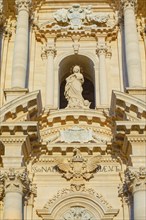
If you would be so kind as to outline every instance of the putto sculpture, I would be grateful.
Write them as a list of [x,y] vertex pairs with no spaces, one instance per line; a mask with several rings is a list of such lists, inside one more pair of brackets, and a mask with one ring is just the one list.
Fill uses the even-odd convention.
[[88,109],[91,103],[87,100],[84,100],[83,95],[82,97],[82,92],[83,90],[82,85],[84,82],[84,78],[81,72],[80,71],[80,67],[77,65],[76,64],[73,68],[73,74],[66,78],[66,82],[64,95],[68,102],[68,104],[66,108],[79,108]]

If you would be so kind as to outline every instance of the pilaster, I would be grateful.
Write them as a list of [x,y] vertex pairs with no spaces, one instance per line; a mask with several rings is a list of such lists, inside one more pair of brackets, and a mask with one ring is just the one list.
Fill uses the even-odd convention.
[[99,80],[100,84],[99,82],[100,88],[100,103],[103,107],[104,106],[108,105],[108,86],[107,79],[106,62],[106,56],[108,51],[107,44],[106,46],[105,42],[101,43],[99,42],[97,46],[97,50],[96,51],[99,58]]
[[56,51],[54,43],[52,44],[54,45],[50,45],[49,43],[44,47],[42,49],[42,57],[47,59],[46,68],[46,103],[45,101],[46,108],[53,108],[54,104],[54,58],[56,54]]

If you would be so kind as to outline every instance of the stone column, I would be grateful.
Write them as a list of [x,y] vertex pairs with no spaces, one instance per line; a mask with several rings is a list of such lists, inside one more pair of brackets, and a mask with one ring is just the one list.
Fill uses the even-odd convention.
[[15,42],[14,49],[13,61],[12,74],[12,85],[11,83],[12,88],[25,88],[26,82],[27,65],[28,59],[28,43],[29,35],[28,37],[29,31],[29,11],[31,3],[31,0],[16,0],[16,5],[18,10],[17,25]]
[[137,31],[136,26],[135,12],[135,8],[137,1],[138,0],[121,0],[121,4],[123,8],[124,18],[125,39],[126,58],[127,69],[128,75],[129,87],[141,87],[142,85],[142,78],[141,61],[140,57],[139,44]]
[[125,183],[127,187],[127,190],[132,193],[133,197],[133,204],[134,216],[134,220],[145,220],[146,218],[146,213],[145,209],[146,205],[146,168],[144,167],[142,167],[138,169],[139,170],[133,168],[129,169],[125,172]]
[[46,95],[45,100],[46,100],[45,102],[46,108],[50,108],[54,106],[54,59],[55,53],[56,51],[54,46],[48,46],[48,45],[44,48],[43,49],[43,55],[42,53],[43,57],[45,55],[47,59],[46,72]]
[[3,179],[4,189],[4,207],[3,220],[22,220],[23,218],[23,204],[22,200],[24,195],[27,193],[29,193],[29,188],[30,182],[28,178],[26,170],[22,169],[17,170],[12,168],[10,169],[1,173],[4,173],[0,175],[1,182]]
[[99,82],[100,98],[100,104],[103,105],[107,105],[108,103],[108,89],[107,80],[106,63],[106,57],[107,49],[106,45],[98,45],[97,52],[97,53],[99,57]]

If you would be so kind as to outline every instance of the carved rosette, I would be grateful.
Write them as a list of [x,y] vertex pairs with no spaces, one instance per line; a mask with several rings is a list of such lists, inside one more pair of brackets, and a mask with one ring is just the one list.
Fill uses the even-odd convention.
[[136,9],[137,4],[137,0],[121,0],[121,8],[125,9],[124,10],[128,8],[131,8]]
[[29,11],[31,7],[31,0],[16,0],[16,7],[18,11],[19,12],[23,10],[25,10],[29,12]]
[[146,190],[146,168],[144,167],[140,167],[139,170],[130,169],[128,168],[125,172],[125,180],[123,184],[123,185],[119,191],[119,196],[123,197],[127,197],[128,198],[130,193],[135,193],[133,192],[139,191]]
[[30,193],[30,181],[28,177],[28,173],[27,173],[26,169],[20,170],[11,168],[7,171],[2,171],[0,175],[0,186],[1,195],[5,195],[6,193],[13,192],[20,193],[24,196]]

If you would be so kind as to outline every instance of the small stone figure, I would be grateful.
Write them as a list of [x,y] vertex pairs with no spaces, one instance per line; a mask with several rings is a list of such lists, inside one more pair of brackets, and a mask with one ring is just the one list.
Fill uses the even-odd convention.
[[82,97],[82,92],[83,90],[82,85],[84,82],[84,78],[80,71],[80,67],[77,65],[73,67],[73,74],[66,78],[66,82],[64,95],[68,102],[67,108],[78,108],[89,109],[90,103],[88,100],[84,100],[83,95]]

